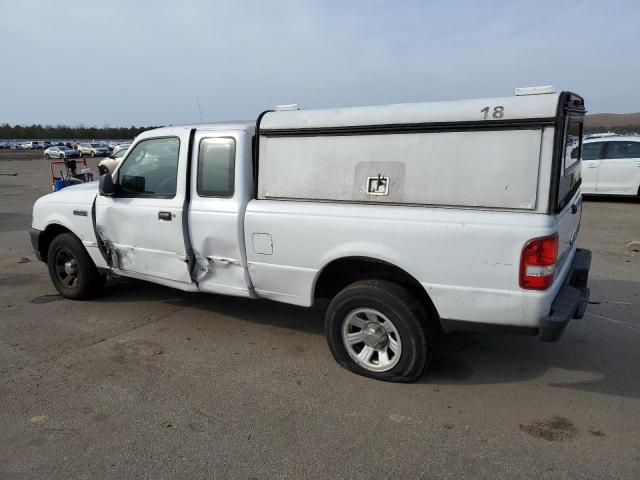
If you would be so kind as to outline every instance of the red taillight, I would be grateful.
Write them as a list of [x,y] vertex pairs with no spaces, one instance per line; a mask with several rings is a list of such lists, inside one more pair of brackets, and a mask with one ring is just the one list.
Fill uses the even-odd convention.
[[558,252],[558,234],[548,237],[531,239],[524,247],[522,251],[520,270],[520,288],[527,289],[543,290],[547,288],[553,283]]

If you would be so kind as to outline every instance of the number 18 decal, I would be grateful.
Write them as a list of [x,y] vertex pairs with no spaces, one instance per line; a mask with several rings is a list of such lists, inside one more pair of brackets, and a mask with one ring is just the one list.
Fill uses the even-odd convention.
[[[504,115],[504,106],[495,106],[492,113],[492,117],[495,119],[499,119],[503,117]],[[489,118],[490,107],[488,106],[481,110],[481,114],[482,112],[484,114],[483,119],[486,119],[485,120]]]

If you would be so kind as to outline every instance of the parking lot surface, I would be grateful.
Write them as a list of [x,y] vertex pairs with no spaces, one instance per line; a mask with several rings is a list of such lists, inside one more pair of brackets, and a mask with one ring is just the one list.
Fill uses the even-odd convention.
[[359,377],[336,365],[323,338],[323,305],[311,310],[269,302],[181,292],[141,282],[115,280],[100,299],[84,303],[59,298],[49,279],[46,266],[33,257],[28,237],[33,200],[50,191],[48,164],[38,152],[0,151],[0,388],[0,479],[78,478],[437,478],[548,479],[640,478],[640,253],[627,244],[640,240],[640,205],[637,201],[585,199],[579,245],[592,250],[591,301],[585,319],[573,321],[558,344],[545,344],[532,337],[454,334],[437,351],[433,364],[417,383],[390,384]]

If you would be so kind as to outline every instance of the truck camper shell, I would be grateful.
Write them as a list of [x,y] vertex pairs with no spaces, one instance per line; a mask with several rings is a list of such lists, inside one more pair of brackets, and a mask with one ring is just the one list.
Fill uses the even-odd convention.
[[517,96],[497,98],[308,110],[269,111],[262,114],[257,121],[256,166],[259,170],[257,196],[262,199],[401,204],[530,211],[546,214],[559,208],[558,192],[569,198],[576,190],[578,181],[567,180],[569,187],[562,187],[564,147],[568,117],[574,116],[581,124],[584,107],[582,98],[569,92],[544,93],[522,89]]

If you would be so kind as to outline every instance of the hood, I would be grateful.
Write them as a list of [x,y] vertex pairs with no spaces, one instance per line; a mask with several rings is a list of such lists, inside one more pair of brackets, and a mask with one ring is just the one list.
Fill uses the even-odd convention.
[[32,227],[38,229],[43,230],[48,224],[57,223],[65,225],[70,229],[70,219],[73,218],[73,211],[77,209],[80,210],[90,211],[92,207],[94,199],[98,193],[98,181],[94,181],[68,187],[56,192],[45,195],[39,198],[34,204],[32,212]]
[[92,181],[64,188],[56,192],[51,193],[40,198],[37,202],[43,201],[49,203],[71,203],[81,205],[91,205],[98,191],[98,181]]

